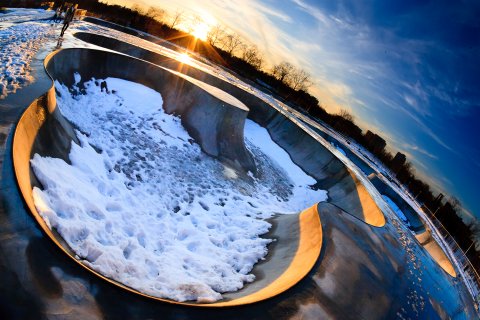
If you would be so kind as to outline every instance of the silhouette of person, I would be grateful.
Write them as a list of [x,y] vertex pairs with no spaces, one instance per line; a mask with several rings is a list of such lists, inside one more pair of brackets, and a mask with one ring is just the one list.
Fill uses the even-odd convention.
[[61,8],[59,5],[55,11],[54,15],[48,20],[51,21],[54,23],[58,22],[58,20],[61,14]]
[[107,94],[109,94],[110,93],[108,89],[107,83],[106,81],[102,81],[100,85],[101,87],[101,92],[103,92],[104,88]]
[[67,11],[65,16],[64,23],[60,36],[63,37],[64,33],[67,29],[69,26],[71,21],[72,21],[75,14],[76,8],[79,6],[77,5],[73,6],[73,4]]
[[62,12],[63,14],[62,6],[60,6],[56,9],[56,13],[54,22],[57,23],[61,22],[62,18]]

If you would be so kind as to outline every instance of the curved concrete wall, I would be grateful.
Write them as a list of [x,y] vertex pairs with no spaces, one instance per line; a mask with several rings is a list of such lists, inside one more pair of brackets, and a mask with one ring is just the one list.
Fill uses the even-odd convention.
[[157,37],[152,36],[135,29],[127,27],[114,23],[104,20],[93,17],[86,17],[82,19],[83,21],[99,25],[107,28],[112,29],[144,39],[151,42],[161,44],[161,45],[172,49],[176,49],[180,48],[170,42],[164,40]]
[[411,226],[410,229],[417,233],[421,233],[425,231],[425,227],[423,222],[415,211],[395,190],[378,178],[377,174],[372,173],[368,177],[371,182],[380,193],[390,198],[399,208],[404,214],[408,220]]
[[167,68],[181,72],[191,77],[222,89],[244,103],[249,109],[248,117],[262,126],[267,128],[273,140],[288,152],[293,161],[306,172],[317,180],[315,187],[328,191],[329,201],[350,214],[374,226],[382,226],[386,223],[383,214],[365,187],[344,164],[315,138],[310,135],[291,119],[259,98],[244,90],[215,76],[189,66],[170,58],[115,39],[89,33],[80,32],[75,34],[76,37],[87,42],[139,58]]
[[255,172],[255,167],[253,159],[245,147],[244,142],[243,129],[248,110],[239,100],[235,106],[228,103],[211,94],[205,94],[205,90],[185,77],[151,64],[122,55],[98,50],[72,49],[67,49],[59,51],[46,65],[46,69],[54,79],[70,87],[74,82],[73,74],[78,71],[84,80],[94,78],[100,79],[108,77],[115,77],[137,82],[145,85],[162,93],[165,111],[180,115],[182,123],[189,133],[199,144],[204,152],[230,164],[238,169]]
[[437,264],[445,271],[452,276],[455,277],[456,273],[452,263],[438,243],[433,237],[430,229],[426,227],[424,222],[411,206],[391,187],[380,179],[376,174],[372,173],[367,177],[382,195],[388,196],[399,208],[407,218],[411,226],[410,229],[415,232],[415,237],[418,241],[426,250]]

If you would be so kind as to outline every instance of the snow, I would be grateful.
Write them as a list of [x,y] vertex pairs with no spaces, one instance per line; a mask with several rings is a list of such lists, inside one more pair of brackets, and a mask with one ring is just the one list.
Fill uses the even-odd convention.
[[345,151],[341,148],[337,146],[336,145],[336,149],[342,154],[346,157],[347,157],[347,155]]
[[339,146],[332,142],[330,142],[331,145],[343,155],[346,157],[347,157],[347,155],[345,151],[340,147]]
[[297,166],[293,163],[288,153],[285,151],[272,140],[267,130],[251,120],[246,120],[245,129],[245,136],[249,141],[251,143],[262,150],[265,154],[282,166],[291,179],[295,179],[302,184],[315,184],[316,181],[305,173]]
[[385,195],[382,195],[382,198],[385,200],[392,210],[397,216],[399,218],[403,221],[406,226],[410,228],[411,226],[411,225],[408,219],[405,215],[392,199]]
[[54,11],[49,11],[41,9],[17,8],[10,8],[0,13],[0,27],[4,22],[13,23],[18,23],[36,20],[44,19],[48,19],[54,15]]
[[16,25],[0,30],[0,43],[3,43],[0,47],[0,99],[4,98],[9,94],[14,92],[34,80],[31,75],[30,64],[35,55],[46,38],[50,37],[53,33],[53,29],[47,24],[30,22]]
[[[36,207],[49,226],[57,230],[83,263],[106,276],[149,295],[182,301],[193,300],[209,302],[221,299],[221,293],[238,290],[256,278],[250,273],[255,263],[266,255],[269,240],[261,237],[271,226],[265,219],[279,213],[296,213],[320,201],[326,200],[326,191],[313,191],[307,186],[316,182],[293,163],[287,153],[273,142],[265,129],[250,121],[246,123],[245,136],[248,149],[252,152],[258,168],[258,175],[247,179],[238,178],[235,171],[203,153],[180,124],[179,118],[163,113],[161,94],[141,85],[116,78],[106,78],[111,94],[101,93],[99,83],[104,80],[90,80],[85,83],[84,94],[79,94],[80,89],[74,86],[71,91],[57,82],[58,104],[61,111],[79,130],[80,145],[73,144],[69,156],[71,165],[62,160],[35,155],[31,162],[34,172],[45,189],[34,188],[33,193]],[[75,74],[75,82],[80,83],[81,75]]]

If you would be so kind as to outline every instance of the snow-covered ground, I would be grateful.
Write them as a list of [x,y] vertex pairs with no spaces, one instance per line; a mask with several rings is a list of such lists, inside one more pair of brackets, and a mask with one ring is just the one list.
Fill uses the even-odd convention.
[[11,8],[4,11],[0,11],[0,27],[5,23],[18,23],[36,20],[48,19],[54,15],[54,12],[41,9],[14,8]]
[[44,41],[53,35],[54,30],[48,23],[28,22],[29,23],[15,24],[0,30],[0,63],[0,99],[5,98],[8,94],[13,93],[18,89],[30,83],[33,79],[30,73],[30,63]]
[[256,262],[265,256],[270,240],[259,237],[268,231],[270,224],[263,220],[277,213],[296,213],[326,198],[326,193],[308,188],[316,182],[293,163],[287,153],[272,141],[267,130],[247,120],[245,135],[247,146],[254,156],[258,169],[258,176],[246,181],[239,179],[233,171],[202,152],[183,128],[178,118],[163,113],[161,94],[141,85],[118,79],[107,78],[108,87],[116,94],[101,93],[98,80],[86,82],[86,95],[79,95],[56,82],[58,104],[63,114],[82,131],[78,135],[82,146],[73,144],[70,155],[71,165],[59,159],[45,158],[35,155],[31,164],[45,190],[34,189],[35,204],[41,214],[51,227],[57,230],[82,260],[92,268],[109,277],[147,294],[182,301],[188,300],[211,301],[221,299],[221,293],[237,290],[255,279],[250,272]]

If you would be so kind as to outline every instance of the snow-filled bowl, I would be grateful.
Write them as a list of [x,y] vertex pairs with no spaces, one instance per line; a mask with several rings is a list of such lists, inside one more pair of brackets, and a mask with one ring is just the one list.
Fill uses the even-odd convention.
[[[56,85],[29,107],[18,124],[14,140],[14,162],[19,185],[30,209],[48,236],[76,261],[99,276],[127,289],[151,297],[178,302],[192,301],[210,306],[235,305],[249,303],[268,298],[291,287],[307,274],[317,259],[321,246],[321,227],[315,203],[326,199],[326,191],[310,188],[317,182],[293,162],[289,155],[272,140],[267,130],[246,118],[248,110],[241,102],[218,89],[186,76],[136,59],[95,50],[71,49],[54,53],[46,59],[46,67]],[[267,254],[267,246],[272,241],[289,249],[280,257],[273,250]],[[268,271],[269,275],[255,282],[256,267]],[[272,222],[276,227],[269,231]]]

